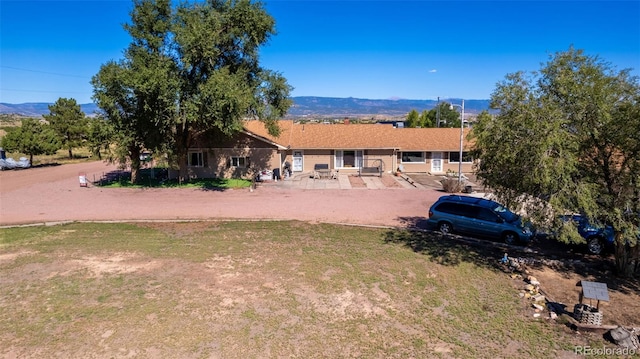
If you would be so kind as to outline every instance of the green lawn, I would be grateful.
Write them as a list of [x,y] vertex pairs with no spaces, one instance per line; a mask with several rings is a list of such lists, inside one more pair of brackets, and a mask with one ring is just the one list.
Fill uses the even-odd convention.
[[494,268],[484,252],[430,234],[295,222],[190,222],[186,223],[109,224],[80,224],[0,229],[0,357],[89,357],[240,358],[273,357],[328,358],[345,357],[380,358],[490,358],[523,357],[554,358],[573,351],[575,345],[602,345],[574,335],[562,325],[531,317],[510,276]]
[[185,188],[198,188],[212,190],[219,190],[245,188],[251,187],[252,183],[249,179],[233,178],[194,179],[181,183],[177,180],[160,179],[152,174],[165,170],[160,168],[150,169],[146,168],[140,170],[140,178],[139,183],[133,185],[130,181],[130,174],[126,172],[126,176],[122,178],[114,178],[113,180],[98,184],[107,188],[147,188],[151,187],[156,188],[174,188],[178,187]]

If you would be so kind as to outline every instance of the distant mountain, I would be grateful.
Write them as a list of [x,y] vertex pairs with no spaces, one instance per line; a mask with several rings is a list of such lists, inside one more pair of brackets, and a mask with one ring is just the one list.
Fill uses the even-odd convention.
[[[438,102],[434,100],[383,99],[374,100],[370,99],[348,98],[316,97],[305,97],[292,97],[294,104],[287,114],[292,117],[311,116],[355,116],[378,115],[398,116],[405,115],[412,110],[420,112],[424,110],[430,110],[436,107]],[[470,113],[479,113],[485,110],[489,110],[489,100],[465,100],[465,112]],[[440,102],[447,102],[457,104],[461,104],[461,99],[444,99]]]
[[[51,103],[28,103],[18,104],[0,103],[0,114],[15,114],[28,117],[38,117],[50,113],[48,106],[53,104]],[[97,105],[92,103],[87,104],[80,104],[82,110],[85,114],[89,116],[94,114],[98,109]]]
[[[325,97],[303,96],[299,97],[292,97],[293,104],[286,117],[307,117],[384,116],[396,117],[405,115],[412,110],[420,112],[431,109],[437,106],[437,100],[378,99],[341,98]],[[44,115],[50,113],[48,107],[51,103],[30,103],[16,104],[0,103],[0,114],[14,114],[31,117]],[[476,114],[489,109],[489,100],[465,100],[465,113]],[[80,105],[83,112],[88,115],[94,115],[98,110],[97,105],[91,103]],[[461,103],[461,99],[442,99],[441,101],[457,104]]]

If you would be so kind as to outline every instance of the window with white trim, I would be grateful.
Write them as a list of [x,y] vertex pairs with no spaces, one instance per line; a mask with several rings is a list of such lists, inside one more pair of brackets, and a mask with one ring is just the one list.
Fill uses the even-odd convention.
[[412,152],[401,152],[401,162],[404,163],[425,163],[425,153],[423,152],[419,152],[416,151]]
[[230,159],[230,163],[231,167],[242,168],[246,168],[248,163],[248,159],[247,157],[233,156]]
[[[458,152],[449,152],[449,163],[458,163],[459,161],[460,153]],[[469,152],[463,152],[462,163],[471,163],[473,162],[473,158]]]
[[188,166],[193,167],[202,167],[204,166],[203,153],[200,151],[196,152],[194,151],[188,153]]
[[361,168],[363,165],[363,150],[335,150],[335,168]]

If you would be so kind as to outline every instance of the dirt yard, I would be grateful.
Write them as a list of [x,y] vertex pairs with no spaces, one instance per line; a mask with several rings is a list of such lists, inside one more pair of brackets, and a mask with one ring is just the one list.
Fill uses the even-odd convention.
[[[405,227],[420,227],[424,222],[429,206],[443,193],[434,189],[421,190],[396,187],[378,190],[368,190],[357,184],[358,178],[350,179],[354,190],[309,190],[285,188],[275,186],[261,187],[254,191],[240,190],[217,191],[194,189],[106,189],[94,186],[80,187],[78,175],[83,172],[90,182],[117,168],[100,162],[34,168],[23,170],[0,172],[0,226],[68,221],[137,221],[235,219],[253,220],[268,219],[287,220],[291,219],[314,223],[324,222],[376,226]],[[555,301],[564,303],[570,311],[579,296],[575,284],[580,280],[603,281],[610,287],[610,302],[602,304],[605,323],[640,327],[640,287],[637,281],[619,281],[612,274],[610,265],[599,259],[590,258],[581,263],[586,267],[564,267],[559,270],[546,266],[533,267],[531,273],[539,278],[544,291]],[[525,284],[512,280],[516,292]],[[528,312],[531,308],[523,300],[523,311]],[[487,258],[488,262],[499,258]]]

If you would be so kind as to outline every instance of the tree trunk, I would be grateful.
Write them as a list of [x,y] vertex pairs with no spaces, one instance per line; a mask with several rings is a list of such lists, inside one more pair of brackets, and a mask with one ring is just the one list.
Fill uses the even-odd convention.
[[633,267],[633,275],[640,277],[640,242],[636,242],[635,246],[631,248],[632,259]]
[[134,184],[139,183],[140,178],[139,174],[140,166],[140,155],[141,151],[139,147],[137,146],[131,146],[130,148],[131,172],[131,183]]
[[70,147],[69,146],[68,151],[69,159],[73,159],[72,148]]
[[634,252],[637,252],[637,245],[632,247],[627,243],[625,239],[619,231],[615,235],[616,240],[615,243],[615,265],[616,271],[618,275],[625,278],[629,278],[633,276],[637,268],[637,259],[635,255],[634,257]]
[[179,168],[179,175],[178,179],[179,183],[182,183],[188,180],[188,154],[186,150],[187,149],[179,149],[177,152],[177,157]]
[[188,126],[185,124],[179,124],[176,129],[176,141],[175,139],[176,147],[176,152],[179,169],[179,173],[178,180],[180,184],[188,180],[188,152],[190,136]]

